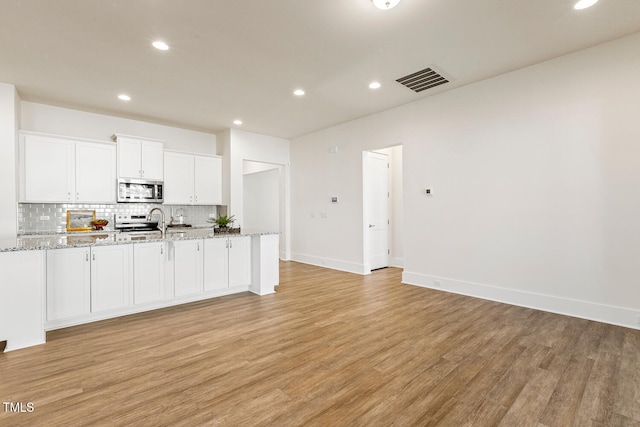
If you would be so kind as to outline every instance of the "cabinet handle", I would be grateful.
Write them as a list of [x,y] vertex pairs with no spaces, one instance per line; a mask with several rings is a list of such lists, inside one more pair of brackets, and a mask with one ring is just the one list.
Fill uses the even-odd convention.
[[76,193],[76,200],[80,200],[79,193]]
[[96,258],[95,257],[95,253],[96,252],[92,253],[92,258],[94,262]]
[[197,204],[198,199],[197,194],[195,197],[195,201]]
[[198,242],[197,245],[197,251],[200,251],[200,247]]
[[85,254],[85,260],[88,261],[89,261],[89,255],[87,251]]
[[163,248],[165,247],[161,246],[160,247],[160,251],[161,255],[164,253]]
[[229,240],[229,247],[232,248],[232,242],[233,241]]
[[70,200],[71,199],[70,192],[68,192],[68,200]]

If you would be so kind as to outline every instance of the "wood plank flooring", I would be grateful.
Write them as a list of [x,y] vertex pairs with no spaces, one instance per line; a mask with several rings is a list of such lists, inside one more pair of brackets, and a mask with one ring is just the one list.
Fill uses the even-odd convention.
[[34,412],[10,413],[0,406],[0,426],[138,426],[396,426],[640,426],[640,331],[401,284],[401,269],[383,269],[365,277],[291,262],[281,263],[281,281],[276,294],[261,297],[246,293],[49,332],[47,345],[0,354],[0,402],[33,402]]

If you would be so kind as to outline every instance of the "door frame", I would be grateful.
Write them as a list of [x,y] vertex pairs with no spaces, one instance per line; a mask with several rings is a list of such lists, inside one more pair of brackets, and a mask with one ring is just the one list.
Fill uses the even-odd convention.
[[[368,209],[369,203],[369,190],[371,183],[371,169],[369,159],[369,153],[375,153],[377,150],[364,150],[362,153],[362,178],[363,176],[362,185],[363,197],[362,212],[363,216],[362,225],[363,247],[362,245],[363,255],[363,274],[367,275],[371,273],[370,254],[370,236],[369,229],[370,217]],[[390,227],[390,223],[387,229],[387,241],[389,247],[391,238]],[[390,205],[390,199],[387,197],[387,217],[389,217]],[[390,179],[388,175],[386,179]],[[389,266],[390,264],[390,256],[389,258]]]

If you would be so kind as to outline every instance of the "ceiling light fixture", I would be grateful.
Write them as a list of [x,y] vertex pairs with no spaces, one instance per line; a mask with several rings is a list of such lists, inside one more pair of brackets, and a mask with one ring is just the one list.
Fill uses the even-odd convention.
[[237,119],[233,121],[233,124],[238,125],[242,125],[243,122],[241,121],[243,120]]
[[118,98],[123,101],[130,101],[131,99],[132,98],[128,95],[124,94],[120,94],[119,96],[118,94]]
[[372,82],[369,84],[369,88],[373,89],[377,89],[381,87],[381,84],[378,82]]
[[378,8],[383,10],[390,9],[394,7],[398,4],[400,0],[372,0],[373,4]]
[[305,95],[305,91],[301,89],[297,89],[292,93],[297,96],[301,96]]
[[574,5],[574,9],[576,10],[580,10],[588,8],[594,5],[599,0],[578,0]]
[[170,49],[169,48],[169,47],[165,42],[161,41],[154,41],[152,44],[153,47],[159,50],[165,51]]

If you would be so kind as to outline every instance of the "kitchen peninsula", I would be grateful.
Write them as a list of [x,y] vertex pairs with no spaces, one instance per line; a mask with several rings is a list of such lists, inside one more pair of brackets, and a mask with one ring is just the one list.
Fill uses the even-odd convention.
[[212,228],[196,229],[168,233],[164,238],[154,234],[124,238],[120,233],[108,232],[73,233],[25,236],[0,243],[0,265],[3,275],[0,287],[3,297],[0,301],[0,335],[7,340],[7,351],[45,343],[45,331],[241,292],[250,292],[260,295],[272,294],[278,282],[278,257],[279,233],[256,233],[248,234],[214,233]]

